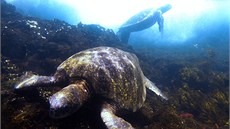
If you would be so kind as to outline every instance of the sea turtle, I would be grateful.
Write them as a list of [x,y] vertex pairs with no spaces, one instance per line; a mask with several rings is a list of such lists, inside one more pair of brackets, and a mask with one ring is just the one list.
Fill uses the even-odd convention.
[[135,15],[129,19],[120,27],[118,32],[117,33],[121,41],[121,42],[125,43],[129,43],[128,42],[130,35],[131,32],[140,31],[148,28],[152,26],[157,22],[159,26],[159,30],[162,34],[163,32],[163,25],[164,19],[162,15],[170,9],[171,9],[171,5],[169,4],[167,4],[157,9],[152,8],[144,10]]
[[68,85],[61,90],[54,94],[49,98],[50,110],[50,116],[54,118],[61,118],[69,115],[76,111],[91,97],[100,96],[99,98],[103,100],[103,102],[100,115],[107,128],[111,129],[118,128],[133,128],[131,124],[116,115],[120,111],[128,110],[135,111],[141,108],[146,98],[146,87],[150,89],[163,98],[167,99],[157,87],[148,79],[144,75],[140,67],[138,59],[134,54],[126,52],[116,48],[108,47],[97,47],[82,51],[73,55],[66,60],[57,67],[56,73],[52,76],[43,76],[33,75],[26,78],[14,86],[15,90],[19,90],[44,86],[53,86],[58,84],[62,84]]

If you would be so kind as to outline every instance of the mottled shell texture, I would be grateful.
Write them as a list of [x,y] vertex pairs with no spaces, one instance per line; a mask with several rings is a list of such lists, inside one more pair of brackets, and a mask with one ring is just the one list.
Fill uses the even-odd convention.
[[132,25],[138,24],[145,21],[146,20],[154,14],[154,10],[155,12],[156,10],[152,8],[148,9],[147,9],[137,14],[132,17],[124,24],[123,23],[122,27],[134,26]]
[[57,69],[58,71],[64,69],[69,77],[71,79],[79,78],[86,79],[94,93],[106,98],[110,99],[118,104],[122,108],[130,110],[135,111],[141,107],[146,97],[146,89],[143,83],[144,76],[142,71],[139,65],[139,61],[135,55],[127,52],[125,52],[119,49],[108,47],[98,47],[79,52],[70,57],[60,65]]

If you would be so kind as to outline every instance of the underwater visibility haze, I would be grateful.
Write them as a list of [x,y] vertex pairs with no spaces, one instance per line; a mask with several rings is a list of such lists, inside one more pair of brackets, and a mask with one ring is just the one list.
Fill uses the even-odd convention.
[[[107,28],[112,29],[117,32],[120,26],[133,15],[145,9],[152,8],[157,8],[165,4],[172,4],[172,9],[164,14],[165,25],[165,37],[163,41],[157,32],[158,30],[156,25],[148,29],[141,33],[137,33],[132,37],[134,37],[131,42],[135,44],[139,40],[143,42],[143,40],[147,42],[143,44],[153,44],[153,42],[168,42],[168,44],[182,43],[192,38],[204,37],[198,32],[205,31],[205,30],[209,32],[218,28],[224,29],[224,31],[228,30],[229,20],[229,1],[227,0],[217,1],[219,0],[197,0],[193,1],[171,0],[146,0],[142,1],[134,0],[100,0],[96,1],[84,0],[33,0],[35,1],[27,0],[5,0],[16,6],[18,11],[26,15],[36,16],[47,19],[52,19],[56,18],[67,22],[75,25],[81,22],[84,24],[98,24],[102,26]],[[205,36],[207,34],[202,32]]]
[[[87,0],[1,0],[1,70],[2,128],[6,129],[21,128],[76,128],[101,129],[113,127],[127,127],[154,129],[162,128],[169,129],[192,129],[196,128],[209,129],[229,129],[229,34],[230,0],[196,0],[192,1],[176,0],[99,0],[95,1]],[[167,11],[159,9],[166,5]],[[54,120],[55,115],[62,118]],[[94,92],[98,95],[92,98]],[[108,101],[113,103],[103,103]]]

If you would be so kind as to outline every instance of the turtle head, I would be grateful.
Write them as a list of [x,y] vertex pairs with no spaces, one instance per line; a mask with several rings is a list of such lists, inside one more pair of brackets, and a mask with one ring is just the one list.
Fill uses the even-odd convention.
[[173,7],[169,4],[167,4],[163,6],[158,9],[161,10],[162,13],[164,13],[171,9]]
[[78,102],[75,102],[74,105],[70,103],[70,100],[69,95],[62,90],[62,91],[60,91],[53,95],[49,98],[50,108],[50,109],[49,113],[50,117],[55,118],[62,118],[67,116],[75,112],[79,108],[78,104],[79,106]]
[[66,87],[56,93],[49,98],[50,107],[50,111],[49,113],[51,118],[62,118],[70,115],[77,111],[81,106],[89,97],[89,91],[87,88],[87,83],[84,81],[77,81],[77,82]]

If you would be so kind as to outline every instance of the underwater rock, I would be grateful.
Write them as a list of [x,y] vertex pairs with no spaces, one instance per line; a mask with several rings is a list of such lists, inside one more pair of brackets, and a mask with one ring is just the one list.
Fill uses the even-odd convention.
[[202,79],[202,74],[199,70],[198,68],[193,68],[185,67],[181,69],[180,74],[182,80],[184,81],[188,81],[193,82],[191,81],[200,82]]
[[15,9],[7,9],[9,8],[13,8],[14,6],[4,3],[3,5],[9,5],[9,7],[3,7],[2,10],[13,18],[9,18],[2,14],[1,30],[2,36],[1,35],[2,43],[2,55],[10,59],[14,62],[24,62],[23,64],[19,64],[18,63],[19,67],[30,68],[29,66],[32,64],[36,64],[43,68],[37,68],[37,70],[29,69],[28,70],[34,71],[39,73],[40,70],[44,74],[53,72],[55,69],[46,72],[41,70],[48,66],[41,66],[44,64],[48,64],[51,69],[51,67],[56,67],[56,64],[49,64],[51,62],[38,62],[42,59],[51,60],[63,60],[75,53],[85,49],[100,46],[107,46],[116,47],[121,49],[133,51],[128,45],[123,45],[120,43],[118,38],[112,30],[103,28],[102,26],[91,24],[93,25],[85,25],[80,23],[76,27],[75,25],[71,25],[63,21],[57,19],[51,20],[43,20],[38,18],[19,15],[18,17],[13,17],[15,13]]
[[217,53],[212,49],[207,49],[207,53],[209,58],[214,58],[215,57]]
[[1,81],[2,83],[0,84],[5,85],[5,83],[10,86],[11,85],[15,82],[13,81],[16,81],[18,77],[19,77],[23,74],[20,68],[18,68],[18,66],[16,64],[12,63],[12,61],[6,57],[2,56],[1,57]]
[[9,19],[13,19],[22,17],[22,15],[16,12],[16,7],[12,5],[7,3],[5,0],[1,0],[1,18],[3,18],[3,17],[9,20]]
[[193,118],[193,115],[190,113],[183,113],[178,115],[180,116],[178,117],[185,118]]

